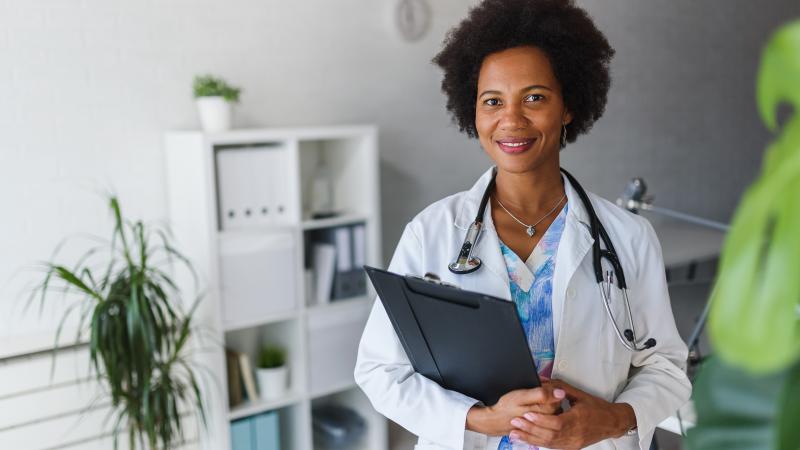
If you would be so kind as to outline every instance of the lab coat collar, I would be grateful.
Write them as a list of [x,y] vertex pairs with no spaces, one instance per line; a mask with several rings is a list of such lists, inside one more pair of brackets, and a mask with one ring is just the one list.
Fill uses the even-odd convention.
[[[491,167],[482,175],[462,199],[461,204],[455,218],[454,225],[458,228],[465,230],[472,224],[478,211],[481,200],[491,178],[494,167]],[[589,223],[588,214],[577,192],[562,173],[562,179],[564,183],[566,195],[570,206],[568,210],[568,218],[575,219],[586,227],[586,231],[588,232]],[[491,219],[484,217],[484,222],[490,222]]]

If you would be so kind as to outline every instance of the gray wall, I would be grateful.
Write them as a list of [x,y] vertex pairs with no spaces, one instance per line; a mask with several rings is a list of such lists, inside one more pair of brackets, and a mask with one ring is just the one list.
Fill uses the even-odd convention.
[[[634,176],[644,176],[658,204],[720,220],[728,220],[742,192],[757,173],[768,135],[756,114],[754,87],[760,51],[773,29],[792,18],[800,18],[800,2],[785,0],[760,1],[738,0],[693,1],[581,0],[618,53],[612,62],[613,82],[606,113],[589,133],[564,151],[562,165],[572,170],[587,188],[611,200],[621,193],[626,181]],[[386,143],[383,149],[383,179],[385,256],[389,257],[406,221],[432,201],[470,186],[490,162],[477,143],[460,136],[445,116],[443,95],[438,94],[439,77],[433,77],[422,86],[426,92],[405,97],[414,101],[424,97],[426,107],[406,106],[419,111],[398,129],[384,130]],[[440,21],[456,24],[461,17],[451,17]],[[439,109],[428,109],[438,101]]]

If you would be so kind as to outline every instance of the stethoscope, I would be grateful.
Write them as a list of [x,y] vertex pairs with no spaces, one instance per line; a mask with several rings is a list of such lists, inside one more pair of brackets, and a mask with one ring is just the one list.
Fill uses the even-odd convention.
[[[617,336],[622,344],[631,351],[641,351],[656,346],[656,340],[652,338],[647,339],[642,346],[638,346],[624,273],[617,254],[605,228],[599,220],[585,191],[573,176],[562,168],[561,170],[577,193],[581,200],[589,217],[591,235],[594,241],[592,254],[594,271],[608,317],[612,324]],[[496,169],[494,167],[490,180],[481,200],[475,219],[468,229],[456,261],[448,265],[449,271],[460,275],[472,273],[479,269],[482,265],[482,261],[472,254],[475,246],[483,227],[483,219],[488,202],[495,185]],[[617,287],[621,290],[630,327],[621,332],[610,306],[611,287],[614,283],[615,273]],[[604,258],[614,269],[606,271],[604,278],[602,262]],[[601,248],[601,239],[606,249]]]

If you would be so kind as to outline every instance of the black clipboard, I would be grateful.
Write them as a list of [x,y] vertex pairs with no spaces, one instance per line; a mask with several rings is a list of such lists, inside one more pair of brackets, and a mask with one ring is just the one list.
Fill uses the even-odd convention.
[[436,382],[444,388],[456,391],[481,401],[486,405],[493,405],[505,393],[518,389],[539,387],[541,383],[514,302],[462,289],[419,277],[403,276],[368,266],[364,266],[415,371]]

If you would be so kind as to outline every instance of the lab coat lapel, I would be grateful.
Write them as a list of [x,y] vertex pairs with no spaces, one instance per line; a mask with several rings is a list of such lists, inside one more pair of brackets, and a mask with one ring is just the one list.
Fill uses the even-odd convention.
[[[505,262],[501,253],[499,240],[491,218],[491,205],[487,204],[482,230],[473,251],[473,255],[481,259],[482,267],[472,274],[460,277],[459,285],[463,288],[510,300],[509,280]],[[478,211],[479,205],[491,177],[493,168],[489,168],[477,181],[464,197],[456,215],[454,225],[459,230],[459,234],[464,233],[473,222]]]
[[556,358],[558,358],[558,344],[562,329],[569,327],[568,321],[569,317],[565,317],[565,302],[570,300],[566,296],[568,287],[575,273],[584,260],[587,254],[591,249],[594,241],[589,230],[589,221],[588,216],[580,197],[564,176],[564,184],[569,204],[568,212],[564,229],[558,249],[553,279],[552,301],[554,341],[556,348]]

